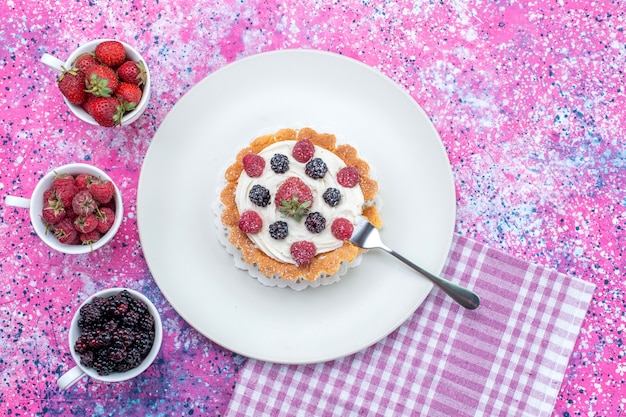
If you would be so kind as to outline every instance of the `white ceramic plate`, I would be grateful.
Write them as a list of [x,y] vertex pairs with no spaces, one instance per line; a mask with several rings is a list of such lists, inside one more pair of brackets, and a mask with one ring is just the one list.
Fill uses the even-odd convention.
[[234,266],[233,260],[216,238],[212,207],[223,172],[240,150],[256,137],[286,127],[308,127],[335,134],[339,143],[352,143],[375,170],[384,207],[382,237],[389,246],[432,271],[440,273],[451,243],[455,218],[455,192],[450,166],[441,140],[424,112],[406,92],[379,72],[355,60],[331,53],[308,50],[283,50],[246,57],[211,74],[182,97],[159,127],[146,155],[139,182],[137,207],[140,238],[150,271],[163,294],[182,317],[206,337],[228,349],[252,358],[281,363],[311,363],[335,359],[368,347],[392,332],[420,306],[433,285],[387,254],[376,250],[365,253],[362,263],[333,285],[299,291],[264,286]]

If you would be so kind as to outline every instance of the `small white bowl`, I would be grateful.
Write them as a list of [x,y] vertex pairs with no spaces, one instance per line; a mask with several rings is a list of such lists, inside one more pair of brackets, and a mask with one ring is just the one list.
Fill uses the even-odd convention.
[[[84,301],[76,311],[72,320],[69,331],[69,344],[71,355],[76,365],[62,375],[57,381],[58,387],[64,390],[68,388],[86,375],[94,379],[104,382],[121,382],[136,377],[146,370],[153,362],[158,354],[162,343],[163,332],[162,327],[162,322],[158,311],[152,302],[144,295],[134,290],[126,288],[112,288],[97,292]],[[155,332],[154,341],[151,350],[138,367],[129,370],[125,372],[117,372],[107,375],[99,375],[95,369],[85,366],[81,364],[80,355],[76,353],[74,346],[80,334],[78,323],[81,308],[88,303],[95,297],[101,297],[105,298],[119,293],[124,290],[127,291],[134,297],[139,299],[145,303],[154,319],[154,328]]]
[[[124,45],[128,59],[135,61],[143,61],[146,71],[146,81],[143,87],[143,94],[137,108],[125,115],[122,119],[121,126],[127,125],[138,119],[143,113],[147,107],[151,89],[151,79],[149,69],[145,60],[142,56],[136,49],[124,42],[118,41]],[[65,62],[51,55],[46,53],[42,56],[41,60],[45,65],[59,73],[63,71],[63,67],[67,69],[71,69],[76,59],[82,54],[95,51],[97,45],[105,41],[114,39],[97,39],[81,46],[71,53]],[[63,96],[63,98],[70,109],[78,118],[93,125],[100,126],[82,107],[71,103]]]
[[[7,205],[29,209],[31,222],[37,234],[49,247],[63,253],[70,254],[82,254],[91,252],[100,248],[109,242],[114,237],[120,226],[123,218],[123,206],[121,193],[113,180],[102,170],[92,165],[81,163],[74,163],[61,166],[51,171],[42,178],[37,184],[30,198],[26,198],[14,196],[7,196],[5,201]],[[85,173],[102,179],[111,181],[115,187],[115,220],[111,228],[97,241],[90,245],[78,245],[64,244],[58,241],[58,240],[51,231],[47,230],[46,225],[41,216],[44,200],[43,195],[45,191],[51,187],[54,179],[57,174],[65,174],[76,175],[81,173]]]

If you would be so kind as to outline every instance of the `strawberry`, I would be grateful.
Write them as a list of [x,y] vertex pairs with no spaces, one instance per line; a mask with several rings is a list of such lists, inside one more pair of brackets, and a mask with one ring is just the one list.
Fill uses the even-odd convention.
[[77,105],[81,105],[86,98],[86,93],[84,88],[85,82],[85,74],[77,68],[73,68],[69,70],[64,69],[57,80],[57,85],[61,92],[70,103]]
[[313,157],[315,150],[313,143],[307,139],[300,139],[295,145],[292,151],[292,155],[296,161],[303,163],[307,162],[309,160]]
[[119,81],[115,72],[112,68],[104,65],[97,65],[87,75],[85,83],[86,88],[86,92],[99,97],[110,97],[114,94],[118,87]]
[[45,222],[49,224],[55,224],[62,220],[66,216],[66,211],[61,202],[58,198],[51,198],[47,199],[42,210],[42,217]]
[[354,228],[353,224],[349,220],[345,218],[338,218],[333,221],[331,227],[331,231],[334,237],[340,240],[348,240],[352,235]]
[[300,221],[303,217],[307,215],[311,207],[313,200],[311,189],[299,178],[295,177],[290,177],[279,186],[275,195],[275,203],[278,210],[286,216],[293,217],[296,221]]
[[244,169],[248,176],[253,178],[258,177],[261,175],[265,167],[265,160],[260,156],[256,154],[247,154],[243,157],[242,161]]
[[290,248],[290,252],[292,257],[298,266],[301,266],[309,264],[311,260],[312,260],[316,253],[316,248],[313,242],[305,241],[297,241],[292,244]]
[[75,183],[79,191],[86,190],[87,190],[91,182],[92,182],[96,179],[95,178],[89,174],[81,173],[82,174],[78,174],[75,178]]
[[240,230],[246,233],[257,233],[261,230],[263,222],[259,214],[252,210],[248,210],[241,214],[238,224]]
[[74,61],[73,66],[77,68],[84,74],[90,74],[92,69],[99,64],[95,58],[93,53],[88,52],[83,54],[82,54]]
[[90,192],[88,191],[79,191],[75,196],[72,201],[72,207],[74,212],[79,216],[86,216],[93,213],[96,209],[97,205]]
[[87,113],[91,115],[93,111],[93,105],[94,101],[98,98],[92,94],[87,94],[86,97],[85,101],[83,102],[81,106]]
[[115,212],[111,209],[107,207],[101,207],[96,210],[96,216],[98,220],[97,230],[102,233],[106,233],[112,226],[115,220]]
[[115,192],[115,188],[112,182],[107,180],[102,180],[98,178],[89,184],[88,188],[96,202],[102,204],[108,203],[112,198]]
[[145,85],[147,78],[147,74],[145,64],[141,61],[136,62],[134,61],[125,61],[117,70],[117,74],[120,80],[124,82],[130,83],[138,86]]
[[98,224],[98,220],[95,214],[89,214],[85,216],[79,216],[73,221],[74,226],[78,232],[83,233],[89,233],[97,228]]
[[62,243],[69,244],[73,242],[77,235],[77,232],[73,225],[72,221],[66,218],[67,219],[63,219],[52,227],[52,231],[56,238]]
[[55,194],[62,203],[65,208],[71,208],[73,199],[78,191],[78,189],[75,184],[71,183],[72,184],[65,184],[55,187]]
[[90,114],[99,125],[107,127],[111,127],[122,124],[121,123],[122,118],[125,113],[124,107],[116,97],[97,97],[90,106]]
[[97,231],[99,230],[94,230],[88,233],[80,233],[79,236],[79,240],[81,244],[86,245],[90,245],[94,243],[99,240],[101,236],[100,232]]
[[121,65],[126,59],[126,52],[123,44],[118,41],[111,40],[109,41],[104,41],[97,45],[94,52],[95,56],[99,60],[104,64],[110,67],[116,67]]
[[117,98],[123,103],[128,103],[129,105],[127,109],[129,111],[135,109],[139,103],[141,99],[142,95],[142,91],[137,85],[125,82],[120,82],[116,94]]
[[348,166],[341,169],[337,174],[337,180],[339,184],[345,187],[350,188],[356,186],[359,182],[360,177],[358,172],[356,168],[351,166]]

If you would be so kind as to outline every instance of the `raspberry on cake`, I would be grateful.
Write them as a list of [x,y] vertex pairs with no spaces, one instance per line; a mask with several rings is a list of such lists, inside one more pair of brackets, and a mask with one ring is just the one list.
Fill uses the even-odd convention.
[[378,190],[378,183],[369,176],[369,165],[359,157],[353,146],[344,144],[337,146],[335,136],[331,134],[319,133],[309,127],[298,130],[283,129],[273,134],[258,137],[247,147],[239,152],[234,163],[226,170],[225,177],[227,182],[219,197],[225,209],[221,212],[221,220],[231,244],[240,250],[242,260],[249,265],[254,265],[262,275],[292,281],[300,280],[311,281],[338,273],[342,264],[351,264],[362,251],[348,241],[358,216],[363,215],[380,228],[381,223],[377,208],[373,202]]

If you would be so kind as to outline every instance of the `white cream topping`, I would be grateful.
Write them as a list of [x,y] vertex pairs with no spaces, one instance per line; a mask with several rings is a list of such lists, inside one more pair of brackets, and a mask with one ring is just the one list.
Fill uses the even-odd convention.
[[[256,211],[263,219],[263,226],[260,232],[248,235],[258,248],[271,257],[281,262],[295,264],[290,253],[290,246],[297,241],[309,241],[314,243],[318,253],[328,252],[342,246],[343,242],[334,237],[331,231],[331,225],[335,219],[343,217],[354,223],[357,216],[361,214],[365,202],[360,185],[350,188],[339,185],[336,179],[336,173],[347,165],[335,154],[323,148],[316,146],[313,158],[320,158],[326,163],[328,170],[322,179],[311,179],[305,172],[306,163],[301,163],[292,158],[292,149],[297,141],[281,141],[264,148],[259,154],[266,162],[262,175],[256,178],[250,178],[244,170],[239,177],[236,193],[236,204],[240,214],[250,209]],[[313,202],[309,212],[319,212],[326,220],[326,228],[321,233],[311,233],[305,226],[305,217],[298,222],[293,218],[280,213],[274,202],[275,193],[283,182],[290,177],[298,177],[312,190]],[[256,183],[268,189],[271,195],[270,202],[266,207],[259,207],[250,200],[249,191]],[[289,170],[281,175],[272,170],[270,161],[275,154],[283,154],[289,158]],[[279,240],[272,238],[269,232],[269,226],[280,219],[288,224],[288,234],[285,239]],[[325,202],[322,195],[329,188],[337,188],[342,195],[338,206],[332,207]]]

